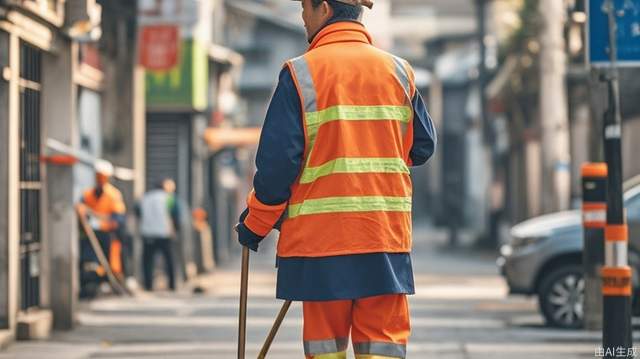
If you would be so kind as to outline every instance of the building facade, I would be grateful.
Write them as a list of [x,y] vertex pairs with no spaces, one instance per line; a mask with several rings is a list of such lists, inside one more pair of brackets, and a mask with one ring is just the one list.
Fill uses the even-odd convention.
[[[164,178],[173,178],[177,185],[177,196],[185,210],[184,225],[180,235],[180,246],[183,262],[179,267],[187,277],[209,268],[210,256],[222,262],[229,257],[233,247],[234,227],[240,209],[241,188],[247,182],[240,178],[239,161],[236,151],[240,144],[221,137],[218,129],[234,129],[245,125],[243,112],[239,110],[240,99],[236,86],[243,63],[243,56],[224,46],[224,28],[226,13],[223,1],[183,1],[164,0],[146,3],[141,9],[141,31],[176,31],[175,47],[167,51],[167,66],[155,69],[146,68],[146,181],[148,187]],[[192,228],[189,209],[203,209],[213,233],[213,243],[202,243],[208,238]],[[142,37],[142,48],[156,45]],[[257,143],[257,136],[252,136],[251,144]],[[173,53],[176,61],[170,61]]]
[[[98,158],[109,158],[118,167],[124,193],[133,193],[139,186],[140,151],[139,138],[142,123],[134,110],[136,104],[133,54],[119,50],[135,48],[135,11],[127,15],[121,12],[131,8],[131,2],[119,1],[98,2],[90,0],[15,0],[0,2],[0,67],[2,71],[0,82],[0,142],[3,146],[0,161],[0,290],[0,337],[25,339],[46,337],[51,328],[70,329],[74,324],[74,314],[78,298],[78,228],[74,205],[78,199],[79,188],[90,185],[93,162]],[[101,23],[102,15],[120,13],[118,20]],[[131,129],[126,134],[116,133],[111,129],[124,126]],[[122,31],[129,36],[114,37],[114,33]],[[110,106],[115,102],[119,107]]]

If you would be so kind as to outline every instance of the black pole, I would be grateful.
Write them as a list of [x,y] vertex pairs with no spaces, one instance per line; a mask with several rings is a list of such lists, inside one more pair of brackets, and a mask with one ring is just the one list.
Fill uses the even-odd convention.
[[588,330],[602,330],[603,309],[600,271],[604,263],[604,230],[606,225],[607,173],[607,167],[605,163],[585,163],[582,167],[582,212],[584,232],[583,266],[584,270],[584,327]]
[[608,17],[610,67],[607,79],[609,96],[609,107],[605,114],[604,138],[605,148],[605,156],[608,168],[607,225],[605,231],[605,266],[602,271],[603,291],[603,346],[606,358],[614,358],[618,356],[617,348],[622,348],[626,355],[632,346],[631,307],[631,271],[628,265],[627,251],[628,247],[628,230],[625,222],[623,204],[621,140],[621,122],[617,61],[617,28],[615,14],[615,5],[613,0],[605,0]]

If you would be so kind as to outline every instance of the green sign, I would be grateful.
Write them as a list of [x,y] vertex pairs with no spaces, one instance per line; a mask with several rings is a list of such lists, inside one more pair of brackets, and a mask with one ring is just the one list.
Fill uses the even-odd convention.
[[146,71],[146,102],[148,106],[154,107],[188,109],[200,111],[205,110],[207,106],[208,77],[208,54],[206,48],[197,41],[192,39],[182,41],[180,48],[180,60],[177,66],[168,71]]

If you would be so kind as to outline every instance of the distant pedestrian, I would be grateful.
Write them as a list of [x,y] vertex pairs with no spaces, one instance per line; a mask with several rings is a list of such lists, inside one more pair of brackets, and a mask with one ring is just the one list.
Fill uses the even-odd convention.
[[175,182],[171,179],[165,179],[145,194],[136,208],[136,212],[139,217],[139,227],[143,242],[143,262],[144,284],[146,290],[152,290],[153,285],[154,263],[156,252],[160,252],[163,258],[170,289],[175,290],[174,258],[172,248],[176,235],[180,228],[180,209],[175,197]]

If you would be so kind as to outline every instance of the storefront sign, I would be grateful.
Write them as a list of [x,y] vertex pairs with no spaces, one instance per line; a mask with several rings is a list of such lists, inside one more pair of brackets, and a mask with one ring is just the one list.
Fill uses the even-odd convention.
[[140,64],[150,71],[165,71],[170,70],[178,64],[179,60],[179,49],[180,39],[178,26],[168,25],[149,25],[141,28],[140,35]]

